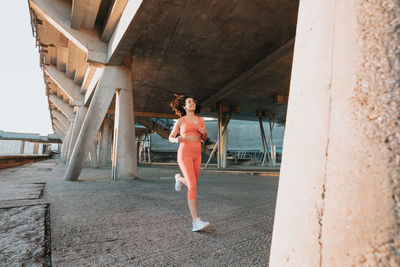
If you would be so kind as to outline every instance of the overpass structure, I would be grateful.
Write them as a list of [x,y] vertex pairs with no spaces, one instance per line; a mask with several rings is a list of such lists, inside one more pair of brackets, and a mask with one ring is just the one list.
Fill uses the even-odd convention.
[[45,143],[61,143],[61,141],[56,135],[52,134],[50,134],[46,136],[42,136],[39,134],[29,133],[25,133],[5,132],[1,130],[0,131],[0,140],[18,140],[34,142]]
[[391,265],[399,262],[400,188],[399,94],[400,66],[398,55],[400,6],[396,0],[303,0],[240,1],[132,0],[29,0],[32,27],[38,46],[54,132],[63,140],[63,157],[67,163],[65,180],[77,180],[96,138],[100,139],[100,162],[105,159],[112,142],[112,176],[116,179],[137,177],[134,121],[154,117],[173,118],[168,106],[173,93],[192,95],[203,107],[203,114],[219,118],[218,160],[223,168],[226,154],[226,127],[231,117],[256,120],[263,118],[286,125],[281,173],[270,262],[272,266],[312,266]]
[[[65,179],[76,180],[87,156],[97,135],[101,136],[100,161],[104,162],[112,142],[116,145],[111,157],[115,160],[113,173],[115,177],[137,177],[135,149],[132,145],[135,135],[133,128],[134,118],[146,126],[150,123],[148,117],[175,118],[168,105],[175,92],[189,95],[198,100],[203,108],[202,114],[219,118],[220,140],[218,147],[220,166],[226,167],[226,128],[230,117],[258,120],[259,118],[284,123],[285,119],[298,6],[298,1],[275,1],[271,3],[263,1],[239,2],[223,1],[214,2],[158,1],[107,1],[31,0],[29,4],[33,32],[38,46],[54,132],[63,138],[62,158],[69,162]],[[158,127],[153,128],[165,137],[165,130]],[[114,135],[114,142],[110,137]]]

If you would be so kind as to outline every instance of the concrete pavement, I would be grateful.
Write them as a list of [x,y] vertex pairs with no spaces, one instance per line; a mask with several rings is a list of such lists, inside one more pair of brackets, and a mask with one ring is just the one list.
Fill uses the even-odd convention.
[[239,175],[202,170],[199,179],[198,192],[199,214],[202,219],[210,221],[212,226],[205,233],[192,233],[190,217],[186,202],[186,189],[175,193],[172,176],[178,168],[171,166],[144,166],[139,169],[140,180],[130,180],[110,181],[110,168],[84,169],[79,182],[63,182],[64,165],[52,159],[42,162],[0,171],[0,181],[4,183],[18,184],[29,183],[46,183],[41,199],[0,201],[0,208],[26,204],[37,204],[50,203],[51,253],[53,266],[145,266],[149,265],[200,266],[267,266],[270,244],[278,179],[274,177]]

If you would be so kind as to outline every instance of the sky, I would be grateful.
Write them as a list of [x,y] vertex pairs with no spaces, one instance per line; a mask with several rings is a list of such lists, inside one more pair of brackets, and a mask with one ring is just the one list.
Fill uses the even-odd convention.
[[0,130],[12,132],[34,133],[38,133],[42,135],[53,134],[45,89],[42,70],[40,69],[38,49],[35,46],[35,39],[32,34],[28,4],[28,0],[15,0],[13,1],[7,1],[7,7],[0,17],[0,32],[2,33],[0,41],[1,60],[0,61],[0,78],[1,82],[0,93]]

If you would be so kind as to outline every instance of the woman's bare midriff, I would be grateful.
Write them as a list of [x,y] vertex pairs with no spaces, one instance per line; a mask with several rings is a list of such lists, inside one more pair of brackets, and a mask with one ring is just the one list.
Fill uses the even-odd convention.
[[183,136],[183,141],[197,141],[201,142],[201,137],[197,136],[185,136],[184,138]]

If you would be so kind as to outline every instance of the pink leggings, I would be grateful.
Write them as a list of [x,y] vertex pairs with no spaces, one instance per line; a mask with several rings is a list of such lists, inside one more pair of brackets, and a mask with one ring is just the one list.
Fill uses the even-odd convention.
[[184,176],[185,180],[185,184],[188,189],[187,199],[196,199],[197,183],[199,175],[201,164],[201,142],[197,141],[186,141],[180,144],[178,151],[177,157],[179,166]]

